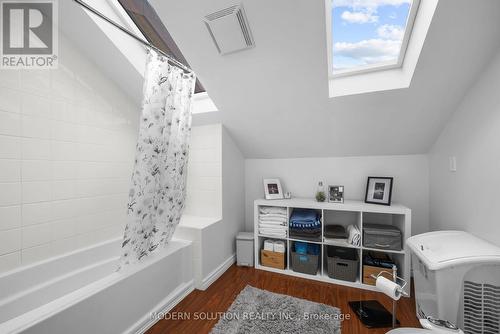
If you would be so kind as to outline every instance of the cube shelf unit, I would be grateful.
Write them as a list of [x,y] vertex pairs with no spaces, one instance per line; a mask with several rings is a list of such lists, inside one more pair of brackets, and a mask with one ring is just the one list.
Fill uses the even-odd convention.
[[[387,206],[368,204],[361,201],[347,200],[343,203],[318,202],[313,199],[298,199],[269,200],[259,199],[254,201],[254,216],[255,268],[283,274],[364,289],[373,291],[377,291],[376,287],[362,282],[363,272],[363,254],[372,251],[388,254],[398,267],[398,276],[410,282],[410,254],[405,240],[411,236],[411,209],[402,205],[394,204]],[[259,234],[259,207],[282,207],[287,209],[288,221],[294,208],[314,209],[321,213],[322,232],[320,239],[314,241],[293,237],[288,232],[288,238],[279,238]],[[327,274],[326,246],[344,247],[357,249],[359,260],[359,267],[357,280],[353,282],[330,278]],[[398,251],[363,247],[363,223],[389,224],[398,227],[402,233],[402,241],[403,249]],[[294,241],[321,244],[320,265],[316,275],[305,274],[293,271],[291,267],[291,251]],[[265,239],[286,240],[286,266],[284,270],[262,266],[260,262],[260,253]],[[361,247],[354,246],[344,241],[325,240],[323,236],[325,224],[340,224],[346,226],[355,223],[361,232]],[[410,294],[409,284],[405,291]]]

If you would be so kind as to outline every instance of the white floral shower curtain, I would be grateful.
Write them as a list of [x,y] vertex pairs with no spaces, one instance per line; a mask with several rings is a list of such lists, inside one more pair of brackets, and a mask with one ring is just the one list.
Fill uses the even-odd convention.
[[128,220],[125,228],[122,246],[122,265],[138,262],[144,257],[169,242],[180,220],[185,203],[187,165],[191,124],[191,101],[196,79],[194,74],[185,74],[183,70],[168,63],[167,59],[153,50],[149,50],[144,83],[144,94],[134,168],[128,206]]

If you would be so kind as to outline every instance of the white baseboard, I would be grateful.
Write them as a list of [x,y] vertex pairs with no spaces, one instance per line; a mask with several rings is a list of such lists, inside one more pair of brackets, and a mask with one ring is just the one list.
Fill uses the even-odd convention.
[[217,268],[204,278],[201,284],[197,289],[201,290],[205,290],[223,274],[231,265],[235,263],[236,258],[236,254],[233,254],[228,258],[220,265]]
[[172,309],[190,293],[194,290],[194,282],[192,279],[190,282],[184,283],[178,287],[145,315],[141,319],[128,329],[125,333],[134,334],[143,334],[157,322],[161,319],[151,318],[151,313],[156,313],[165,314]]

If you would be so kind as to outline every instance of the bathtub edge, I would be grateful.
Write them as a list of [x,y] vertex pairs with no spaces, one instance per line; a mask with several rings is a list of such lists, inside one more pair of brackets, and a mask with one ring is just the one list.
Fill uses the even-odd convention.
[[124,334],[143,334],[159,321],[162,319],[156,319],[151,317],[151,313],[158,313],[163,314],[168,312],[171,310],[186,297],[195,290],[194,281],[193,279],[188,282],[184,283],[176,288],[173,292],[166,297],[157,305],[146,314],[138,321],[124,332]]

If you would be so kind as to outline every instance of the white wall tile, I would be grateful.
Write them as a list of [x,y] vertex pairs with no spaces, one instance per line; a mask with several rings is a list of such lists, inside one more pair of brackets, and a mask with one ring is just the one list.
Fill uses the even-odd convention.
[[40,182],[23,182],[22,187],[22,199],[23,203],[32,203],[50,201],[51,199],[51,194],[52,190],[50,181],[42,181]]
[[20,182],[21,180],[20,168],[21,162],[18,160],[6,160],[0,159],[0,182]]
[[220,177],[221,175],[221,164],[219,163],[211,163],[203,162],[205,163],[200,163],[192,162],[194,163],[189,163],[188,168],[188,176],[199,177]]
[[83,247],[87,247],[91,245],[99,242],[99,238],[98,237],[94,231],[78,235],[77,238],[77,243],[80,248]]
[[50,140],[44,140],[36,138],[22,138],[21,141],[22,149],[21,147],[22,153],[22,158],[28,160],[49,160],[51,157],[51,147]]
[[0,111],[0,134],[6,135],[17,136],[21,135],[21,118],[20,114],[16,113]]
[[73,180],[67,180],[63,181],[53,181],[52,186],[52,199],[55,200],[73,199],[76,195],[76,188],[75,181]]
[[51,102],[52,116],[54,120],[75,123],[77,122],[77,114],[73,105],[69,103],[64,99],[58,100],[54,98]]
[[14,89],[18,89],[20,85],[20,78],[19,71],[13,70],[0,70],[0,86],[5,88]]
[[21,203],[21,183],[0,183],[0,206],[10,206],[17,205]]
[[0,159],[20,159],[21,157],[21,149],[20,138],[16,137],[6,136],[0,135]]
[[95,231],[96,242],[103,242],[103,241],[119,237],[123,235],[123,227],[118,225],[112,225]]
[[76,142],[53,141],[51,149],[52,149],[52,159],[59,161],[70,161],[79,160],[78,145]]
[[11,230],[0,231],[0,255],[11,253],[17,251],[21,249],[21,229],[13,229]]
[[47,222],[53,219],[55,219],[52,213],[53,211],[53,202],[39,202],[41,203],[25,204],[22,205],[22,225],[25,226]]
[[52,139],[62,141],[67,141],[76,142],[78,138],[78,126],[72,123],[60,121],[52,121]]
[[[60,36],[60,44],[71,56],[54,71],[0,71],[0,166],[0,242],[7,233],[17,233],[17,238],[10,238],[12,244],[0,244],[0,250],[12,252],[7,255],[0,255],[0,271],[73,250],[78,247],[107,239],[122,233],[131,169],[133,165],[137,135],[139,109],[110,81],[96,69],[95,64],[85,59]],[[82,233],[77,237],[77,226]]]
[[44,118],[49,119],[47,118],[52,118],[52,114],[51,110],[50,99],[45,97],[40,96],[27,93],[22,94],[21,110],[22,114],[32,116]]
[[49,243],[48,243],[43,245],[37,246],[30,248],[22,249],[21,253],[22,261],[22,265],[25,265],[44,260],[49,258],[53,255],[52,250],[51,244]]
[[11,89],[3,88],[1,89],[0,90],[0,110],[8,112],[11,112],[20,113],[21,100],[20,93],[17,91]]
[[86,209],[83,205],[83,199],[72,199],[70,200],[66,200],[56,201],[52,202],[52,207],[53,219],[57,220],[71,218],[81,215],[86,213]]
[[50,239],[54,240],[57,240],[71,237],[75,235],[77,230],[76,229],[77,219],[75,218],[70,218],[72,219],[67,219],[59,220],[51,222],[52,238]]
[[70,252],[75,250],[79,248],[78,241],[77,237],[69,237],[71,238],[62,239],[58,239],[51,242],[51,250],[52,254],[57,255],[58,255]]
[[22,228],[22,247],[25,248],[36,246],[50,242],[52,238],[52,223],[43,223],[45,224],[40,224],[28,226]]
[[22,165],[22,178],[23,182],[38,181],[46,181],[51,180],[52,172],[52,162],[47,160],[23,160]]
[[20,73],[20,86],[23,91],[30,93],[39,94],[47,96],[50,94],[50,71],[44,70],[31,70],[27,71],[23,70]]
[[203,149],[192,149],[190,150],[189,161],[195,162],[198,163],[202,163],[207,162],[216,163],[221,161],[220,150],[216,148],[207,148]]
[[14,269],[19,266],[21,265],[21,254],[20,250],[15,252],[11,253],[0,256],[0,273],[8,271]]
[[52,166],[52,176],[54,180],[62,180],[75,179],[77,175],[77,171],[79,164],[79,162],[69,161],[53,161]]
[[5,230],[17,228],[21,227],[22,216],[21,215],[21,206],[9,206],[7,207],[0,207],[0,230]]
[[51,128],[52,124],[50,119],[45,118],[37,117],[22,115],[22,136],[24,137],[46,139],[51,139]]
[[51,79],[52,93],[53,96],[61,97],[69,99],[75,99],[75,91],[74,76],[72,72],[67,68],[62,66],[55,70],[51,71],[52,75]]

